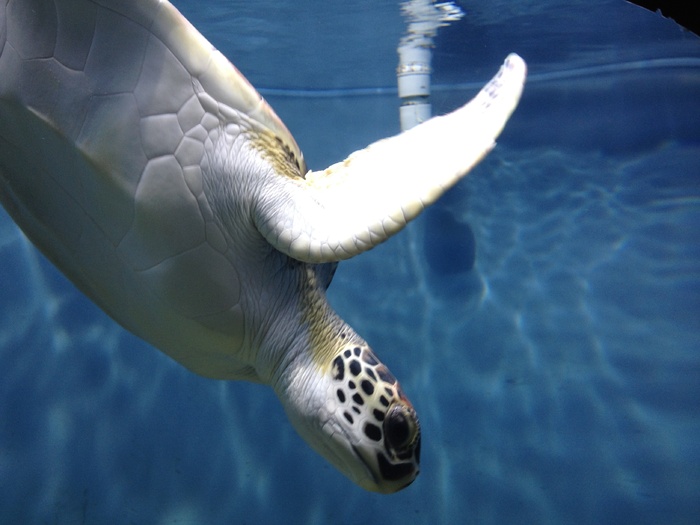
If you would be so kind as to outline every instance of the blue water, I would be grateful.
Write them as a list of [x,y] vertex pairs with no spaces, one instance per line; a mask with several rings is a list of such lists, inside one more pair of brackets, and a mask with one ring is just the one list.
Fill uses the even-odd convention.
[[[272,392],[264,386],[212,381],[195,376],[121,329],[78,292],[21,235],[3,211],[0,217],[0,523],[103,524],[202,524],[239,523],[342,524],[495,523],[700,524],[700,39],[657,15],[618,0],[590,2],[463,2],[467,17],[440,33],[435,52],[434,111],[446,112],[468,99],[511,50],[528,60],[531,75],[522,102],[494,152],[469,176],[405,231],[373,251],[341,264],[329,292],[334,307],[363,335],[400,380],[419,413],[423,432],[422,472],[414,484],[394,496],[374,495],[354,486],[308,448],[294,432]],[[399,130],[394,86],[395,47],[403,28],[395,2],[249,2],[181,0],[175,4],[261,89],[296,137],[313,169],[328,165],[369,142]]]

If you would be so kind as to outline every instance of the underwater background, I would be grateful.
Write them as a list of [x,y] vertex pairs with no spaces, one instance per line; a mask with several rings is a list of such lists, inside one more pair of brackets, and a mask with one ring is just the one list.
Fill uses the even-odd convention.
[[[398,377],[420,416],[423,435],[422,472],[413,485],[390,497],[364,492],[337,472],[298,438],[269,387],[199,378],[115,324],[80,293],[31,246],[0,209],[0,524],[439,524],[687,524],[700,523],[700,39],[672,21],[621,0],[460,2],[466,17],[439,31],[433,58],[433,112],[447,113],[472,97],[512,50],[526,58],[530,74],[523,99],[494,150],[474,171],[404,231],[376,249],[341,264],[328,294],[332,303]],[[375,140],[399,132],[395,49],[405,28],[397,1],[324,2],[317,0],[176,0],[174,5],[258,87],[295,136],[312,170],[322,168]]]

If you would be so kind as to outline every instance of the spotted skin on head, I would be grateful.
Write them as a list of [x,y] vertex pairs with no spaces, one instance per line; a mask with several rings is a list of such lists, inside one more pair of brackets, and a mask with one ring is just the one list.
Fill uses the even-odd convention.
[[343,350],[333,361],[331,369],[337,414],[341,416],[361,445],[354,448],[367,464],[385,480],[390,481],[406,480],[406,486],[413,481],[419,472],[420,450],[420,428],[416,413],[393,374],[375,356],[368,347],[355,346]]

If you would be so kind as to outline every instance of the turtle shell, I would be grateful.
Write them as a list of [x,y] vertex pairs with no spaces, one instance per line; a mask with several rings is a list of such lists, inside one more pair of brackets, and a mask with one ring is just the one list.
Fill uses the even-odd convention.
[[[243,346],[245,316],[240,279],[248,279],[240,250],[234,250],[236,240],[218,218],[206,193],[223,174],[209,170],[218,148],[234,147],[235,136],[253,132],[274,141],[294,171],[303,174],[306,170],[300,150],[282,122],[246,79],[168,2],[153,0],[134,2],[24,0],[0,4],[0,200],[24,232],[76,285],[121,324],[198,373],[214,377],[257,379],[248,362],[237,354]],[[256,236],[251,224],[240,224],[241,235]],[[238,205],[230,196],[228,206]]]

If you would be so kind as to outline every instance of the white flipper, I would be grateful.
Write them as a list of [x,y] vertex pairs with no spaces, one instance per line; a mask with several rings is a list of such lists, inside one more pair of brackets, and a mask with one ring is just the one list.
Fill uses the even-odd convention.
[[402,134],[376,142],[323,171],[309,172],[303,180],[285,177],[276,177],[275,183],[265,185],[257,199],[256,226],[272,245],[296,259],[311,262],[335,261],[349,258],[375,246],[397,232],[473,168],[495,146],[495,141],[519,101],[526,75],[526,65],[518,55],[510,54],[497,74],[472,101],[450,114],[434,118]]

